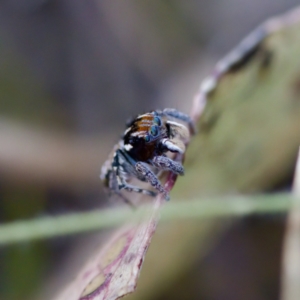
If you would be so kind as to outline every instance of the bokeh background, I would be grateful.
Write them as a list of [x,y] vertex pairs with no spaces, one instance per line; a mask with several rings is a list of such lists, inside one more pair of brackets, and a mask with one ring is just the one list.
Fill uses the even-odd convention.
[[[209,72],[215,63],[241,39],[267,18],[286,11],[297,4],[298,0],[189,0],[158,1],[76,0],[1,0],[0,5],[0,216],[2,223],[16,220],[88,210],[108,205],[99,180],[100,167],[111,148],[122,133],[127,118],[141,112],[157,108],[172,107],[189,112],[200,82]],[[0,248],[0,299],[45,299],[55,294],[55,290],[67,275],[80,264],[81,251],[93,248],[94,233],[4,247]],[[205,260],[195,266],[195,270],[182,279],[173,292],[161,295],[161,299],[182,299],[175,290],[191,291],[189,299],[198,299],[193,292],[199,284],[206,283],[201,299],[222,299],[231,286],[223,281],[218,289],[208,282],[226,276],[224,261],[232,259],[233,254],[250,251],[255,256],[255,244],[251,242],[251,234],[256,222],[252,220],[251,231],[247,225],[247,221],[229,232]],[[237,277],[250,280],[245,274],[243,266],[236,266]],[[275,243],[279,248],[267,249],[272,266],[272,255],[278,254],[280,245]],[[250,235],[243,243],[237,238],[248,230]],[[264,230],[274,230],[275,225],[269,220]],[[274,266],[264,272],[276,273],[278,266]],[[269,285],[273,293],[276,300],[276,292],[273,281]],[[240,299],[237,295],[228,295],[227,299]],[[252,275],[256,277],[256,269],[253,265]],[[236,252],[237,243],[240,251]]]

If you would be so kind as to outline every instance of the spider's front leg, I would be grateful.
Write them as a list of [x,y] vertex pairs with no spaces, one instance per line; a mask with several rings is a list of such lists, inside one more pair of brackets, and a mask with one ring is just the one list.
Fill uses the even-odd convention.
[[166,170],[170,171],[176,174],[183,175],[184,175],[184,169],[181,163],[177,162],[166,156],[156,156],[151,160],[149,161],[151,164],[159,169]]
[[147,165],[146,163],[141,162],[137,162],[135,165],[135,169],[140,175],[144,177],[146,181],[150,183],[154,188],[164,195],[165,199],[168,200],[170,199],[169,194],[164,188],[157,177],[150,169]]

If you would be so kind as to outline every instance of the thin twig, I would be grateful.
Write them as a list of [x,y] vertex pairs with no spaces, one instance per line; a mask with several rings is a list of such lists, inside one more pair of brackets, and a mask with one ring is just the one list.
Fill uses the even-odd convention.
[[[136,211],[124,208],[72,214],[54,217],[47,217],[31,220],[14,222],[0,226],[0,244],[5,245],[20,242],[71,234],[111,227],[126,221],[140,221],[142,217],[149,215],[149,210],[147,206]],[[236,216],[242,216],[250,214],[271,214],[288,211],[291,207],[292,200],[292,196],[288,194],[281,194],[279,195],[268,195],[252,197],[240,197],[205,199],[199,199],[196,201],[185,201],[178,203],[170,203],[163,208],[161,214],[162,220],[168,220],[178,218],[185,218],[189,219],[193,218],[202,219],[215,217]]]

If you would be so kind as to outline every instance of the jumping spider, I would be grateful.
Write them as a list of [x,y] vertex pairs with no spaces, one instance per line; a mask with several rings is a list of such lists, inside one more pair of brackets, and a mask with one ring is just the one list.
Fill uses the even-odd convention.
[[184,169],[181,163],[173,160],[166,155],[167,152],[180,153],[184,153],[185,149],[184,142],[188,139],[189,135],[194,133],[194,124],[189,116],[174,109],[165,109],[162,111],[158,110],[139,115],[128,123],[122,138],[114,148],[109,158],[102,167],[100,177],[104,184],[111,192],[120,195],[126,202],[130,202],[120,193],[122,189],[132,192],[142,193],[151,196],[156,196],[156,192],[141,188],[127,183],[132,178],[137,178],[138,180],[150,183],[158,192],[163,194],[167,201],[170,196],[161,183],[157,176],[160,171],[167,170],[180,175],[184,175]]

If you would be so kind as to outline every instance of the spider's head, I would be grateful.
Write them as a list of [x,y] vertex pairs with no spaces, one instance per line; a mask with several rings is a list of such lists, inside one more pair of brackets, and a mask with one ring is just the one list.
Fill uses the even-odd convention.
[[133,158],[137,160],[146,161],[156,155],[160,155],[168,151],[179,153],[184,153],[185,149],[184,140],[188,137],[189,133],[188,128],[184,125],[173,120],[159,111],[155,111],[137,116],[136,118],[129,123],[123,137],[124,145],[124,150],[128,152],[131,156]]

